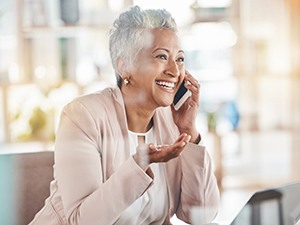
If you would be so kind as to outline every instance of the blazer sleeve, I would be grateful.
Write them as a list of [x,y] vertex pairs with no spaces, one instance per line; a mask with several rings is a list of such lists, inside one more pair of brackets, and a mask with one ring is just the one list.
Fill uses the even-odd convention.
[[180,196],[179,205],[176,213],[178,218],[182,219],[183,221],[190,222],[192,209],[197,211],[197,217],[201,217],[201,224],[205,224],[212,221],[217,214],[219,207],[220,197],[216,179],[213,169],[212,161],[209,154],[206,150],[204,146],[197,145],[189,143],[186,148],[181,155],[181,171],[182,175],[181,184],[181,192]]
[[57,133],[55,147],[55,176],[60,194],[62,199],[65,214],[70,225],[77,224],[102,225],[113,224],[119,217],[123,211],[145,192],[152,182],[151,178],[145,174],[143,170],[137,165],[132,157],[129,157],[104,183],[102,171],[103,164],[98,144],[101,133],[94,119],[87,108],[81,102],[76,101],[64,107],[61,116],[60,122]]

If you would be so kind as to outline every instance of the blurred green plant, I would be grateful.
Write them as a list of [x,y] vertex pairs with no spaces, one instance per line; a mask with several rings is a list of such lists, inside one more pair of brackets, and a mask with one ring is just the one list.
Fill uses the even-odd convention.
[[32,113],[32,117],[30,118],[29,123],[31,130],[31,132],[32,136],[37,137],[41,134],[43,130],[46,126],[47,122],[47,114],[39,107],[38,107],[34,109]]
[[[40,140],[45,140],[49,139],[48,135],[46,134],[47,120],[47,112],[43,111],[40,107],[37,107],[32,110],[32,112],[31,116],[28,122],[29,128],[24,132],[19,134],[18,139],[21,141]],[[12,118],[15,120],[18,120],[20,116],[16,115]]]
[[208,131],[211,132],[215,132],[217,127],[217,113],[215,112],[207,112],[207,121]]

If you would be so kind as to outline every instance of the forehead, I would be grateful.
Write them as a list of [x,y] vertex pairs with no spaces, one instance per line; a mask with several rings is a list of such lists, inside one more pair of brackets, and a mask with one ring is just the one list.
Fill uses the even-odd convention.
[[180,50],[182,50],[180,41],[175,31],[172,31],[174,30],[163,28],[165,29],[153,29],[148,32],[145,33],[145,37],[144,41],[146,42],[147,40],[148,44],[144,43],[146,49],[164,48],[175,51],[176,52]]

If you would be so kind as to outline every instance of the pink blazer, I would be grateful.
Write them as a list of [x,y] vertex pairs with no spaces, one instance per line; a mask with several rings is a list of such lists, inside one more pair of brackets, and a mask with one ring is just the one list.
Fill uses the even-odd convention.
[[[150,187],[153,181],[134,161],[129,152],[128,130],[123,99],[119,88],[108,88],[102,91],[79,97],[64,107],[62,112],[55,145],[54,179],[50,186],[51,194],[45,202],[45,205],[29,225],[65,225],[69,224],[92,225],[105,225],[114,224],[124,210],[128,207]],[[189,143],[181,156],[164,164],[167,183],[169,203],[168,213],[163,224],[170,224],[170,218],[175,214],[183,221],[190,223],[189,210],[191,206],[202,206],[204,221],[211,221],[216,215],[219,205],[219,192],[213,171],[211,159],[205,147]],[[174,123],[172,117],[170,107],[157,109],[154,118],[155,133],[158,144],[169,144],[175,141],[179,135],[178,129]]]

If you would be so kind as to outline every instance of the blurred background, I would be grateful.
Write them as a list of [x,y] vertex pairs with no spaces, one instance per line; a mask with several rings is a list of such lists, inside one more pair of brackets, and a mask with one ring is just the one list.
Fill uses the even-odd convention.
[[68,102],[79,95],[102,89],[116,83],[108,52],[108,33],[113,21],[119,13],[133,4],[137,4],[144,8],[165,8],[172,13],[178,24],[186,57],[186,66],[201,84],[201,107],[199,111],[197,124],[205,142],[214,160],[219,186],[222,191],[257,189],[292,182],[300,179],[300,10],[300,1],[294,0],[150,0],[0,0],[0,152],[29,151],[37,151],[43,149],[52,149],[61,108]]

